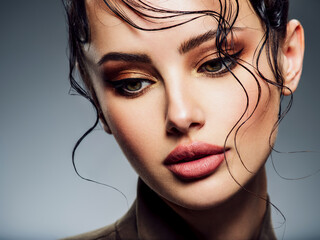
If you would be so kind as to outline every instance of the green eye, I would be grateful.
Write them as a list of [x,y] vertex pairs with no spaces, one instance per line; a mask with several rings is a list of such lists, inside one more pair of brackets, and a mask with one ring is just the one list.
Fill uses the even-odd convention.
[[125,86],[123,86],[127,91],[136,92],[134,91],[139,91],[142,87],[142,82],[138,80],[134,81],[131,81],[123,85]]
[[199,67],[198,72],[200,73],[207,74],[211,77],[217,77],[233,69],[237,64],[237,60],[240,56],[243,50],[242,48],[241,50],[237,52],[234,54],[224,57],[220,57],[214,58],[204,63]]
[[145,92],[150,86],[151,85],[155,83],[156,82],[147,79],[133,78],[129,78],[120,80],[114,81],[107,82],[118,92],[118,93],[124,96],[135,97],[139,96]]
[[203,65],[204,70],[208,72],[217,72],[221,70],[221,69],[225,67],[224,66],[221,61],[216,60],[212,60],[207,62]]

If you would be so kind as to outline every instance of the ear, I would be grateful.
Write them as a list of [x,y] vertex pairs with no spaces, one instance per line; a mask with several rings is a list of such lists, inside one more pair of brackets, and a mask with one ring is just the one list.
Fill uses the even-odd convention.
[[298,85],[301,75],[302,71],[304,51],[305,47],[304,32],[303,28],[299,21],[295,20],[290,20],[287,25],[287,31],[284,43],[282,47],[282,51],[284,58],[283,70],[284,82],[284,87],[282,91],[283,95],[289,95],[293,93],[296,89]]
[[113,134],[112,133],[109,126],[108,125],[107,121],[106,121],[104,116],[101,110],[99,108],[99,116],[100,122],[105,132],[109,134]]

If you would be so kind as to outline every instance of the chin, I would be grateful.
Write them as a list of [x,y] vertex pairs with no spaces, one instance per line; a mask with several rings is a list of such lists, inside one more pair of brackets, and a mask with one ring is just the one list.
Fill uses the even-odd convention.
[[209,181],[209,179],[202,179],[197,182],[189,183],[191,185],[187,185],[174,191],[174,193],[169,193],[166,197],[162,195],[165,202],[169,203],[169,205],[173,204],[178,206],[184,208],[192,210],[205,210],[217,207],[235,196],[242,188],[231,178],[222,182],[216,181]]

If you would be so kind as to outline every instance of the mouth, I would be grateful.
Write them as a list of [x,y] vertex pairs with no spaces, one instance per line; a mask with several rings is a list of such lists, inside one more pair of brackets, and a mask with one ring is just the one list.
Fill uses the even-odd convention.
[[187,145],[180,145],[175,148],[167,157],[164,162],[165,165],[174,175],[183,180],[195,180],[206,177],[212,174],[221,164],[225,158],[225,154],[230,149],[202,142],[194,142]]

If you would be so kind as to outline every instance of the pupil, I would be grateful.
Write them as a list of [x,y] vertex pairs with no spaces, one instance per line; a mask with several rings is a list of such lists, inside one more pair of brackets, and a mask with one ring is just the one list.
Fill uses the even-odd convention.
[[131,91],[136,91],[140,89],[141,89],[142,83],[140,81],[137,81],[133,82],[127,84],[127,89]]
[[205,69],[210,72],[214,72],[219,71],[222,67],[222,63],[220,62],[212,62],[208,64],[205,66]]

